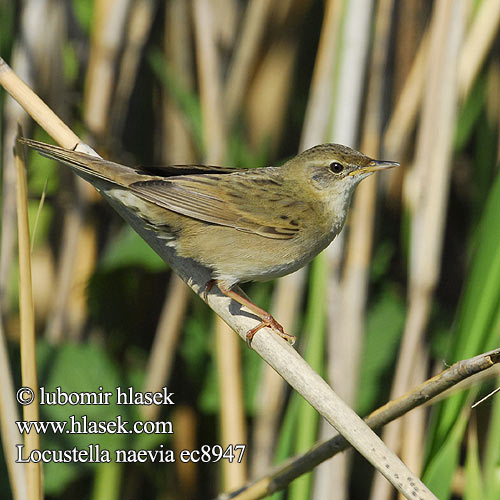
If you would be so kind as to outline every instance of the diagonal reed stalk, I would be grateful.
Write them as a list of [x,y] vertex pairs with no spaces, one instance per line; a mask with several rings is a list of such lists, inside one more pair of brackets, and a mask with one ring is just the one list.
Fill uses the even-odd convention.
[[[365,420],[371,428],[377,429],[419,407],[432,405],[449,396],[450,391],[455,392],[467,389],[470,385],[477,384],[479,378],[491,378],[498,374],[500,366],[500,348],[456,363],[442,372],[409,391],[398,399],[387,403],[370,414]],[[276,467],[269,473],[248,483],[238,491],[219,495],[216,500],[256,500],[267,496],[284,489],[294,480],[303,474],[314,469],[317,465],[346,450],[349,446],[348,442],[339,434],[331,438],[317,443],[306,452],[290,459]]]

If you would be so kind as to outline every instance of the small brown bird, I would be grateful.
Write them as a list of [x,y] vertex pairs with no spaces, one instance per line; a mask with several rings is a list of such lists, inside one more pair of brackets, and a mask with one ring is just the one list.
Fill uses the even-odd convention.
[[48,144],[23,138],[19,141],[48,157],[67,164],[112,202],[119,212],[133,211],[166,245],[174,248],[178,256],[192,259],[212,271],[212,280],[207,283],[205,293],[216,283],[221,292],[247,307],[261,319],[260,323],[246,334],[249,345],[257,330],[267,326],[293,344],[295,337],[285,333],[282,327],[270,314],[232,289],[237,283],[270,279],[286,275],[304,266],[329,244],[342,229],[354,189],[361,180],[376,171],[400,165],[395,162],[374,160],[348,147],[335,144],[319,145],[305,151],[278,167],[242,169],[195,165],[184,165],[156,168],[130,167]]

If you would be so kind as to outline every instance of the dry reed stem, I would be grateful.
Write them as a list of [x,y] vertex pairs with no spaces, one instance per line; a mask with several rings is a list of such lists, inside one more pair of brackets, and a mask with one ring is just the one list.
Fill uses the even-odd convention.
[[84,330],[84,326],[88,317],[87,302],[87,286],[96,264],[98,255],[97,250],[97,235],[95,226],[88,221],[83,223],[78,234],[77,241],[74,264],[71,274],[72,279],[69,298],[67,305],[68,309],[65,315],[66,323],[65,334],[71,341],[76,342],[81,340]]
[[324,17],[311,85],[304,121],[300,149],[306,149],[323,142],[327,136],[327,131],[331,116],[331,108],[334,83],[334,71],[339,33],[342,19],[342,3],[335,0],[326,1]]
[[[252,478],[261,475],[270,468],[273,461],[278,432],[285,401],[285,395],[286,387],[285,382],[269,365],[264,364],[260,378],[259,388],[257,392],[256,411],[253,421],[252,432],[252,452],[250,457],[251,461],[249,474]],[[286,331],[293,331],[282,323]],[[281,322],[281,317],[277,313],[275,317],[279,317]]]
[[365,80],[366,64],[370,34],[371,13],[373,5],[373,0],[351,0],[346,7],[344,26],[340,45],[342,51],[338,79],[338,89],[334,106],[333,128],[331,137],[332,141],[351,146],[355,146],[356,139],[359,128],[359,121],[362,98],[363,83]]
[[[165,37],[164,48],[165,56],[174,69],[184,88],[192,90],[194,85],[191,56],[192,48],[188,10],[188,5],[182,0],[175,0],[167,4],[165,19]],[[196,162],[191,137],[183,116],[174,100],[169,96],[168,92],[164,92],[164,106],[163,110],[164,124],[164,142],[162,146],[162,158],[167,164],[178,163],[181,158],[186,158],[188,162]]]
[[[340,383],[340,377],[343,372],[342,397],[351,404],[354,404],[358,387],[359,360],[363,342],[363,336],[372,243],[376,200],[377,177],[370,177],[362,182],[357,188],[350,215],[349,224],[349,230],[346,240],[345,259],[340,286],[340,308],[342,312],[336,325],[338,342],[344,346],[336,359]],[[370,156],[368,149],[362,151]]]
[[[337,329],[340,337],[351,343],[342,368],[345,376],[343,397],[349,402],[354,402],[359,368],[359,360],[364,322],[374,222],[377,176],[372,176],[360,184],[356,191],[350,217],[349,232],[346,243],[346,253],[341,286],[341,306],[342,312]],[[378,3],[373,46],[374,46],[370,67],[366,104],[365,119],[362,137],[362,150],[366,155],[378,158],[380,154],[380,136],[382,129],[382,113],[391,17],[394,0],[384,0]]]
[[[330,337],[330,329],[334,328],[335,323],[338,319],[340,313],[339,309],[340,301],[340,271],[343,253],[345,238],[345,233],[343,230],[336,238],[334,242],[325,250],[327,258],[327,268],[325,272],[328,273],[327,296],[327,345],[326,350],[327,354],[326,373],[329,381],[333,380],[335,376],[335,370],[337,366],[336,358],[337,352],[333,341]],[[329,479],[330,465],[323,466],[323,471],[318,469],[315,480],[315,487],[322,489],[321,482],[325,481],[328,485]],[[320,439],[326,439],[334,435],[335,431],[328,426],[326,421],[320,420]]]
[[8,474],[11,489],[14,500],[25,500],[27,497],[26,474],[26,469],[24,463],[16,463],[17,455],[17,445],[22,444],[22,439],[15,422],[20,420],[14,397],[14,389],[3,326],[3,321],[0,321],[0,386],[2,389],[0,396],[0,432],[4,454],[4,458]]
[[[13,130],[13,122],[7,118],[7,129],[3,139],[4,151],[2,167],[2,176],[1,180],[2,184],[2,219],[0,239],[0,304],[6,304],[8,293],[8,285],[11,280],[11,274],[13,267],[13,262],[15,255],[14,251],[16,239],[15,187],[15,171],[11,153],[9,159],[6,152],[10,149],[8,145],[13,145],[15,140],[15,134]],[[0,321],[3,321],[5,312],[6,311],[0,310]],[[9,109],[10,99],[7,99],[5,108]]]
[[[423,37],[409,74],[399,97],[384,137],[384,150],[391,156],[400,156],[411,138],[411,134],[417,119],[427,75],[426,69],[429,47],[428,33],[426,33]],[[463,101],[468,95],[484,60],[494,40],[494,36],[497,31],[500,20],[500,4],[495,0],[488,0],[480,4],[478,12],[466,36],[462,46],[458,65],[458,88],[459,96]]]
[[[169,379],[176,352],[176,348],[181,331],[181,327],[184,320],[189,296],[189,290],[185,283],[174,274],[172,274],[170,282],[158,324],[146,370],[144,386],[143,391],[159,392]],[[161,407],[157,405],[141,406],[142,415],[145,420],[154,420],[158,418]]]
[[[16,171],[12,151],[19,125],[26,130],[29,118],[15,100],[7,96],[4,101],[4,110],[2,180],[2,207],[0,245],[0,386],[2,390],[0,400],[0,422],[4,455],[12,493],[14,500],[25,500],[27,496],[26,469],[24,463],[15,463],[17,446],[23,442],[14,422],[19,420],[9,362],[4,329],[3,329],[7,290],[13,265],[17,235],[16,192]],[[33,82],[33,53],[39,45],[41,32],[45,29],[45,23],[40,22],[40,7],[44,9],[38,1],[25,4],[20,14],[19,25],[21,36],[14,42],[11,59],[13,66],[19,74],[23,75],[25,80]],[[10,83],[11,88],[15,85],[15,73],[9,75],[5,68],[0,67],[0,81]]]
[[224,161],[227,150],[227,143],[226,130],[221,111],[223,107],[218,56],[215,41],[213,12],[209,0],[193,0],[193,13],[196,49],[202,118],[203,135],[206,154],[206,160],[210,163],[219,164]]
[[241,34],[238,39],[229,67],[227,81],[225,87],[226,119],[229,124],[233,121],[237,112],[240,108],[247,88],[252,75],[253,66],[256,64],[259,50],[271,11],[272,3],[270,0],[251,0],[247,5],[244,18],[242,22]]
[[[273,460],[277,434],[284,404],[286,387],[285,382],[269,365],[265,364],[262,368],[261,379],[256,395],[256,412],[254,418],[252,437],[252,458],[250,470],[251,477],[263,474],[270,467]],[[294,332],[300,306],[299,304],[306,276],[306,269],[301,269],[296,272],[277,280],[273,297],[273,305],[271,309],[273,316],[279,318],[285,331]]]
[[36,69],[38,86],[46,92],[46,98],[55,108],[61,115],[67,109],[68,99],[67,89],[64,72],[63,48],[67,42],[68,34],[71,29],[68,25],[69,19],[68,13],[64,3],[58,2],[41,2],[43,5],[42,9],[45,11],[42,18],[39,17],[35,22],[43,26],[43,29],[37,42],[37,50],[32,52],[31,57],[34,58],[34,65]]
[[93,13],[93,28],[91,34],[91,43],[85,87],[83,108],[84,112],[84,120],[90,132],[96,136],[106,137],[109,129],[109,120],[111,104],[115,87],[115,68],[126,26],[126,21],[130,6],[131,0],[96,0]]
[[[252,147],[258,148],[265,144],[269,144],[272,152],[276,150],[282,135],[289,106],[291,91],[291,83],[297,55],[298,39],[279,37],[272,41],[266,53],[262,55],[246,97],[245,107],[247,120],[249,141]],[[272,108],[272,113],[268,112]]]
[[[326,6],[325,19],[323,23],[320,41],[307,108],[300,149],[306,149],[316,144],[324,142],[327,134],[328,119],[330,115],[329,98],[333,73],[333,58],[336,36],[336,28],[340,23],[339,2],[329,1]],[[260,388],[258,392],[257,412],[253,431],[254,446],[251,469],[251,477],[261,473],[268,468],[272,461],[274,447],[276,440],[277,424],[283,402],[284,390],[284,381],[268,366],[264,366],[262,374]],[[298,311],[298,303],[303,290],[306,270],[302,269],[277,281],[274,293],[274,301],[273,314],[279,318],[286,331],[293,331]]]
[[[326,8],[308,104],[300,148],[305,149],[319,143],[324,142],[327,134],[327,127],[330,114],[329,97],[332,85],[334,52],[337,28],[340,24],[341,15],[340,2],[328,1]],[[269,366],[265,364],[262,374],[260,387],[258,391],[257,414],[254,420],[253,445],[251,472],[252,477],[263,474],[269,467],[272,461],[278,426],[278,420],[281,413],[285,388],[283,379],[276,374]],[[274,299],[273,314],[279,318],[286,331],[294,331],[294,326],[299,308],[298,303],[303,291],[306,271],[303,269],[284,277],[277,281],[274,293]]]
[[[164,51],[166,59],[172,67],[183,88],[193,91],[194,81],[191,52],[192,54],[191,27],[188,3],[183,0],[173,0],[167,3],[165,11],[165,30]],[[170,96],[168,92],[163,91],[163,137],[161,155],[165,164],[194,163],[197,159],[193,149],[193,143],[183,115],[178,106]]]
[[[340,286],[340,307],[341,313],[335,326],[337,341],[332,348],[340,351],[335,358],[334,376],[338,386],[343,388],[340,394],[349,404],[354,404],[358,387],[359,362],[362,346],[369,275],[375,213],[377,177],[370,177],[360,184],[356,191],[350,214],[349,231],[346,240],[345,259]],[[372,57],[370,65],[361,150],[367,155],[376,158],[380,157],[380,136],[382,129],[382,111],[389,39],[393,5],[393,0],[386,0],[379,3],[377,7]],[[324,489],[324,493],[330,489],[335,481],[338,491],[344,498],[348,498],[350,455],[344,454],[329,465],[330,479],[329,483]]]
[[[16,190],[16,175],[14,165],[14,158],[12,154],[12,148],[15,143],[18,124],[26,128],[27,117],[21,107],[11,98],[7,97],[4,102],[4,115],[2,165],[2,205],[0,245],[0,304],[4,302],[7,295],[7,289],[13,267],[13,262],[15,255],[16,235],[17,231],[15,202]],[[15,67],[30,80],[31,68],[26,47],[20,43],[16,43],[13,49],[12,60]],[[4,311],[0,311],[0,321],[3,320]],[[26,35],[24,29],[22,34]]]
[[[426,419],[427,413],[425,409],[425,405],[414,410],[404,415],[402,419],[403,423],[401,446],[401,459],[419,475],[421,474],[423,463],[425,439],[426,435]],[[425,380],[427,373],[427,368],[429,360],[429,356],[426,348],[422,344],[415,353],[416,360],[415,367],[410,382],[411,387],[417,386],[421,380]]]
[[[176,274],[172,273],[169,286],[156,331],[147,366],[143,391],[157,392],[168,383],[173,364],[189,298],[189,289],[186,285]],[[174,410],[174,426],[176,430],[174,438],[174,445],[176,454],[182,450],[194,450],[196,446],[196,424],[192,409],[180,407]],[[185,463],[181,461],[176,463],[176,472],[179,478],[180,489],[190,491],[197,482],[192,479],[196,477],[197,465],[193,462]],[[141,406],[141,415],[144,420],[157,420],[160,413],[160,407],[156,405]]]
[[[412,217],[409,280],[408,313],[391,393],[393,399],[407,390],[411,374],[415,367],[415,354],[427,325],[431,299],[439,274],[450,170],[457,95],[457,68],[459,52],[465,20],[465,1],[450,1],[437,2],[434,11],[430,35],[430,56],[427,71],[428,76],[423,103],[422,118],[419,130],[413,175],[409,178],[416,183],[416,194]],[[401,429],[399,421],[384,432],[384,440],[391,449],[397,449]],[[385,484],[376,477],[372,496],[375,500],[386,498],[388,492]]]
[[[338,398],[328,385],[300,356],[293,348],[268,328],[263,328],[255,335],[251,347],[269,364],[323,416],[343,435],[347,438],[358,451],[391,481],[398,490],[403,490],[410,497],[414,494],[417,487],[422,498],[435,498],[432,494],[383,443],[373,432],[369,430],[357,414]],[[198,294],[202,295],[206,284],[210,279],[210,272],[188,259],[178,258],[173,250],[165,246],[146,229],[133,213],[125,212],[111,199],[107,200],[166,262],[170,263],[184,281]],[[242,307],[235,306],[229,298],[216,293],[210,293],[207,298],[208,305],[244,340],[249,329],[255,327],[259,322],[249,311]],[[7,71],[5,62],[0,58],[0,85],[2,81],[2,74]],[[75,149],[92,151],[86,144],[79,143]],[[26,102],[19,102],[24,106],[30,111]],[[234,314],[239,311],[244,314]],[[56,135],[60,135],[56,129]]]
[[24,463],[16,463],[16,445],[24,443],[14,422],[20,420],[15,400],[15,395],[7,348],[7,343],[3,326],[6,313],[8,287],[11,282],[11,273],[14,268],[15,249],[17,228],[16,219],[16,173],[11,145],[15,144],[16,128],[18,123],[26,124],[26,116],[12,99],[5,99],[5,123],[2,180],[2,218],[0,242],[0,385],[2,389],[0,397],[0,428],[5,460],[12,493],[14,500],[25,500],[27,496],[26,469]]
[[[84,212],[83,201],[81,195],[73,197],[71,206],[65,211],[62,231],[61,244],[61,252],[57,268],[55,291],[51,307],[51,311],[47,321],[45,335],[50,342],[56,344],[60,343],[64,338],[67,332],[69,304],[74,278],[74,271],[77,259],[79,239],[84,217]],[[77,189],[82,184],[77,184]]]
[[[220,430],[220,439],[222,447],[226,449],[229,445],[242,444],[247,445],[247,434],[244,407],[240,343],[227,324],[221,318],[216,317],[215,327],[217,360],[217,369],[219,392],[221,401]],[[224,490],[231,490],[243,485],[246,480],[246,453],[240,463],[236,460],[231,463],[222,459],[223,486]]]
[[[213,5],[207,0],[195,0],[193,4],[193,15],[201,101],[203,136],[205,142],[206,158],[207,163],[220,164],[224,162],[227,149],[226,129],[223,112],[221,81],[216,43]],[[245,415],[242,388],[242,371],[239,346],[235,337],[231,334],[230,329],[218,316],[215,323],[218,383],[220,390],[220,431],[224,450],[229,444],[246,443]],[[246,476],[245,463],[222,461],[223,483],[225,488],[234,488],[244,483]]]
[[[484,382],[488,382],[494,377],[498,377],[500,374],[500,365],[495,365],[487,372],[481,372],[474,375],[460,382],[450,389],[449,389],[436,397],[436,402],[442,401],[446,399],[454,394],[458,392],[467,390]],[[472,404],[471,409],[475,406]]]
[[[311,88],[306,111],[301,142],[301,150],[315,144],[325,142],[328,136],[328,130],[331,120],[333,97],[336,92],[335,68],[338,63],[338,58],[340,34],[343,12],[343,3],[330,0],[325,7],[325,12],[313,75],[311,84]],[[336,301],[331,299],[338,291],[338,269],[342,244],[337,241],[333,247],[327,250],[329,257],[329,266],[334,270],[331,274],[327,300],[330,305]],[[330,483],[330,477],[318,469],[315,479],[315,491],[323,491],[323,483]],[[324,436],[331,435],[331,428],[322,420],[320,426],[320,435]],[[328,319],[335,318],[337,312],[336,308],[328,307]],[[336,238],[343,238],[342,234]]]
[[[93,191],[80,179],[75,181],[74,177],[69,177],[74,190],[71,207],[68,211],[63,211],[63,231],[56,272],[55,289],[47,321],[45,334],[50,342],[57,343],[68,337],[76,339],[81,336],[84,321],[87,316],[85,286],[79,286],[79,281],[86,284],[89,276],[81,272],[86,268],[92,270],[95,262],[90,259],[96,254],[95,248],[89,252],[81,253],[80,242],[83,236],[81,230],[84,218],[85,202],[85,194]],[[62,69],[61,36],[65,29],[58,27],[57,31],[59,39],[56,44],[52,43],[51,52],[55,62],[49,65],[42,64],[46,80],[54,100],[59,103],[59,108],[65,104],[65,100],[60,98],[64,93],[63,73]],[[58,17],[60,26],[64,24],[64,10],[60,4],[52,16]],[[92,241],[92,228],[86,232]],[[47,66],[52,70],[47,72]]]
[[[340,50],[338,54],[339,63],[336,84],[336,93],[333,104],[333,119],[331,135],[329,141],[355,147],[360,125],[360,113],[371,29],[371,13],[373,6],[373,1],[352,0],[345,5],[344,20],[338,46]],[[346,382],[351,376],[353,367],[349,365],[360,341],[338,329],[338,325],[342,323],[345,309],[340,305],[343,297],[340,285],[340,256],[343,252],[345,236],[341,238],[337,237],[330,247],[330,253],[333,257],[330,262],[329,305],[333,302],[337,304],[333,310],[329,308],[327,331],[328,331],[328,362],[327,367],[328,379],[335,390],[340,392],[343,399],[352,399],[351,395],[345,392]],[[316,474],[315,491],[316,498],[331,492],[334,484],[340,498],[347,496],[347,457],[343,455],[340,459],[319,468]],[[333,431],[323,428],[322,433],[325,437]]]
[[305,12],[309,7],[311,0],[283,0],[279,2],[272,2],[272,7],[269,17],[268,41],[266,47],[259,56],[245,100],[246,121],[250,146],[257,148],[261,148],[263,144],[270,146],[271,153],[276,150],[280,142],[288,114],[290,99],[298,46],[298,38],[290,35],[300,29],[303,21]]
[[[33,292],[34,302],[36,305],[35,314],[36,324],[43,324],[46,320],[54,294],[55,274],[54,276],[55,267],[53,254],[47,244],[39,247],[32,253]],[[33,230],[31,240],[33,240],[35,233]]]
[[[80,337],[87,314],[86,307],[87,303],[84,284],[88,282],[91,272],[95,267],[97,254],[95,228],[87,226],[86,235],[83,229],[87,204],[95,194],[86,182],[78,178],[75,184],[75,195],[71,207],[64,215],[63,232],[57,276],[56,297],[52,311],[47,322],[46,335],[51,342],[59,343],[67,336],[75,339]],[[92,133],[105,137],[109,127],[109,111],[114,88],[114,69],[125,24],[129,0],[98,0],[94,12],[94,28],[92,32],[91,46],[85,84],[84,101],[84,120]],[[80,244],[83,237],[94,246],[84,253],[80,252]]]
[[33,91],[24,81],[19,78],[5,62],[4,60],[0,58],[0,84],[12,97],[25,108],[30,109],[29,113],[34,120],[52,137],[63,147],[73,149],[80,141],[78,137]]
[[[27,184],[25,168],[23,158],[23,149],[18,143],[15,148],[15,165],[17,176],[17,198],[19,261],[19,295],[21,371],[22,385],[31,389],[35,395],[32,403],[23,406],[23,420],[28,421],[39,421],[38,394],[38,383],[36,365],[35,321],[32,288],[30,239],[27,200]],[[27,491],[29,500],[38,500],[43,498],[42,475],[42,462],[29,461],[26,466]],[[38,433],[33,432],[25,434],[25,444],[22,457],[27,458],[32,451],[40,449],[40,438]]]
[[[342,49],[340,65],[338,76],[338,92],[335,98],[334,106],[333,127],[329,141],[354,146],[359,126],[359,113],[362,95],[362,84],[364,76],[370,30],[370,15],[372,3],[356,0],[349,3],[345,15],[345,22],[340,45]],[[335,356],[343,357],[338,349],[345,339],[336,339],[338,316],[331,314],[329,322],[331,333],[329,340],[331,344],[330,352]],[[335,255],[335,262],[339,264],[343,246],[343,238],[338,237],[331,246],[331,255]],[[341,298],[338,279],[331,278],[330,292],[337,299]],[[333,374],[339,365],[331,359],[329,366]],[[338,264],[331,267],[332,276],[338,273]],[[335,385],[336,376],[332,383]],[[337,312],[340,313],[337,305]]]
[[458,55],[464,21],[464,1],[444,3],[436,12],[436,23],[431,48],[430,76],[426,92],[415,160],[415,170],[418,175],[419,206],[414,209],[412,229],[412,245],[410,263],[410,308],[412,298],[421,295],[429,299],[438,278],[443,235],[444,220],[447,202],[448,183],[451,164],[452,142],[455,122],[457,81],[456,74]]
[[[155,336],[148,365],[145,387],[161,387],[169,378],[174,357],[189,299],[189,290],[177,275],[171,275],[171,281]],[[192,73],[191,54],[192,48],[190,28],[190,5],[183,0],[172,0],[165,5],[165,27],[164,51],[166,60],[171,64],[185,89],[192,89],[194,77]],[[191,137],[183,116],[174,100],[164,90],[163,95],[163,137],[161,151],[164,164],[174,164],[181,161],[189,163],[196,161]],[[174,417],[177,431],[174,442],[178,451],[185,449],[194,449],[196,445],[196,415],[190,407],[177,408]],[[176,470],[178,475],[181,493],[184,497],[192,498],[197,484],[197,465],[193,463],[178,463]],[[157,418],[156,408],[145,407],[149,419]]]
[[[373,236],[378,177],[370,177],[360,184],[356,190],[350,216],[350,229],[347,240],[345,260],[341,285],[341,307],[343,312],[340,317],[339,336],[350,340],[343,353],[340,370],[345,369],[347,385],[344,390],[349,402],[354,402],[358,388],[359,362],[362,348]],[[394,6],[393,0],[384,0],[378,4],[375,19],[373,50],[368,73],[369,77],[360,150],[365,154],[374,158],[379,158],[382,128],[382,114],[387,65],[388,50],[392,13]],[[348,498],[350,475],[346,469],[343,490],[344,498]],[[339,469],[343,464],[347,470],[350,465],[347,456],[335,465]]]
[[56,139],[59,144],[70,149],[74,148],[80,139],[73,133],[69,127],[60,120],[52,111],[28,86],[24,81],[20,79],[4,61],[0,59],[0,83],[11,96],[18,102],[23,103],[23,107],[30,109],[30,113],[33,119],[38,122],[43,129],[50,135]]
[[157,4],[152,0],[135,0],[130,7],[130,13],[125,30],[123,53],[120,59],[120,69],[119,67],[116,89],[112,105],[113,134],[119,136],[123,129],[129,102],[137,76],[142,53],[144,47],[154,19],[154,15]]
[[[426,68],[428,53],[429,39],[427,32],[423,37],[409,75],[401,93],[385,134],[384,143],[384,149],[390,155],[400,156],[411,137],[411,132],[415,125],[420,107],[424,84],[427,75]],[[461,51],[458,70],[458,88],[459,96],[463,101],[469,93],[480,69],[486,55],[490,49],[500,21],[500,4],[494,0],[489,0],[480,4],[479,10],[465,38]]]
[[424,89],[424,85],[427,74],[426,70],[429,53],[429,36],[427,31],[422,38],[421,42],[407,78],[401,91],[384,136],[383,150],[391,157],[393,156],[398,157],[402,155],[411,137],[411,133],[415,125],[420,108]]
[[218,20],[214,26],[215,39],[218,46],[221,47],[223,51],[230,51],[235,44],[235,39],[238,31],[239,25],[238,19],[241,15],[242,3],[237,0],[210,0],[212,8],[214,14],[214,18]]
[[[180,456],[181,450],[192,450],[197,449],[198,444],[197,437],[197,413],[193,407],[182,404],[176,404],[173,410],[172,421],[175,432],[173,436],[173,447],[175,456]],[[192,461],[183,462],[179,460],[175,462],[176,474],[178,481],[176,489],[179,497],[185,500],[192,500],[196,498],[195,494],[199,484],[197,464]]]
[[[338,28],[341,20],[341,3],[330,0],[325,7],[325,13],[308,102],[300,149],[306,149],[316,144],[324,142],[327,135],[327,128],[331,110],[329,105],[332,85],[335,49]],[[281,412],[284,393],[284,381],[267,365],[263,369],[262,380],[258,394],[259,400],[257,413],[254,426],[254,446],[251,471],[252,477],[259,474],[263,474],[269,467],[272,461],[272,454],[276,439],[277,421]],[[278,280],[274,295],[274,301],[273,314],[280,319],[286,331],[293,331],[295,320],[297,316],[299,299],[303,291],[306,271],[303,269]]]
[[485,0],[479,4],[478,9],[463,45],[460,56],[458,68],[458,88],[459,96],[462,100],[468,95],[485,59],[495,40],[495,35],[497,35],[500,23],[500,2],[497,0]]
[[[500,348],[471,358],[457,362],[442,372],[409,391],[398,399],[389,402],[371,413],[364,421],[373,429],[378,429],[416,408],[438,403],[450,390],[467,389],[470,381],[485,377],[491,378],[497,374],[500,367]],[[347,449],[349,445],[345,438],[340,435],[335,435],[332,439],[315,444],[309,451],[290,459],[275,468],[270,474],[249,483],[236,492],[218,495],[217,500],[256,500],[286,488],[289,483],[301,475],[310,471],[323,462]]]

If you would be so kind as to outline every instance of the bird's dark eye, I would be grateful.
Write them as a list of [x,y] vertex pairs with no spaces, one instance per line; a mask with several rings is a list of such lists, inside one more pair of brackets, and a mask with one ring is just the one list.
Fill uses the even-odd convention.
[[344,170],[344,166],[338,162],[332,162],[329,166],[329,168],[332,172],[337,174],[343,171]]

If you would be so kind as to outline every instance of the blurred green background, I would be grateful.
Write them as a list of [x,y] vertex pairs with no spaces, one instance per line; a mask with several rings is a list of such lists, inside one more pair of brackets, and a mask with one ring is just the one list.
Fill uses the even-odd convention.
[[[372,156],[401,162],[402,167],[360,184],[344,234],[306,270],[276,283],[247,284],[243,289],[299,338],[296,348],[362,416],[455,362],[498,346],[500,319],[500,179],[498,175],[500,104],[499,2],[487,0],[394,1],[316,0],[93,0],[0,0],[0,56],[87,142],[104,156],[122,163],[152,165],[202,162],[243,167],[279,164],[306,147],[325,142],[343,142]],[[174,423],[173,435],[42,435],[42,449],[84,449],[92,443],[107,449],[199,449],[204,445],[247,444],[244,463],[139,463],[103,464],[45,463],[44,486],[46,498],[118,498],[205,499],[238,487],[332,433],[313,410],[243,344],[220,340],[235,335],[218,324],[208,307],[185,287],[159,258],[90,188],[53,162],[32,153],[27,160],[39,385],[48,389],[60,386],[67,393],[133,387],[138,391],[167,389],[175,393],[173,406],[145,409],[138,406],[42,406],[40,420],[63,420],[84,414],[96,421],[112,420],[119,414],[129,421],[158,419]],[[497,396],[471,412],[470,404],[499,383],[490,372],[488,378],[403,418],[388,443],[440,498],[500,499],[500,400]],[[48,142],[52,140],[0,91],[2,158],[2,210],[0,276],[0,314],[15,388],[21,386],[20,369],[15,197],[11,152],[18,122],[22,122],[25,135]],[[275,498],[393,498],[394,493],[359,456],[344,453],[294,482]],[[4,455],[0,452],[0,497],[13,495]]]

